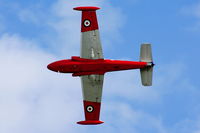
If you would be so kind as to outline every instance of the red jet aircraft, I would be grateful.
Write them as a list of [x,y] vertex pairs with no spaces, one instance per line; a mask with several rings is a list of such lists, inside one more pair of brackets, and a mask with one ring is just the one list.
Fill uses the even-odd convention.
[[99,35],[98,24],[96,14],[96,10],[101,9],[97,7],[77,7],[73,9],[75,10],[82,11],[81,34],[81,56],[72,56],[71,59],[67,59],[58,61],[52,63],[47,66],[50,70],[57,72],[64,73],[72,73],[72,76],[80,76],[81,78],[83,94],[83,101],[85,116],[85,121],[76,122],[79,124],[88,125],[102,124],[103,122],[99,120],[102,92],[103,83],[104,75],[107,72],[134,69],[140,69],[141,75],[142,84],[145,86],[152,86],[152,74],[154,65],[152,60],[151,45],[149,44],[142,44],[141,47],[140,61],[130,61],[114,60],[104,59],[103,56],[101,44]]

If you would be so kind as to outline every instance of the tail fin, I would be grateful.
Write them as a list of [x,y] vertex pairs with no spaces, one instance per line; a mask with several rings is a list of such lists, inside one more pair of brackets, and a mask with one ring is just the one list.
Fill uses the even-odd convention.
[[141,45],[140,54],[140,61],[145,62],[149,63],[148,64],[145,68],[141,68],[140,70],[142,85],[147,86],[151,86],[152,84],[153,69],[153,65],[154,66],[152,57],[151,44],[143,44]]

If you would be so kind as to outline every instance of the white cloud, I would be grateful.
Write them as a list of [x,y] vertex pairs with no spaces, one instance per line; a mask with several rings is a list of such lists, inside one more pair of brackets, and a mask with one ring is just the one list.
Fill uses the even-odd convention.
[[52,50],[63,57],[68,57],[72,55],[79,55],[80,51],[76,49],[80,49],[80,28],[81,12],[73,11],[73,8],[79,6],[97,6],[101,7],[101,10],[98,10],[97,13],[99,21],[101,37],[105,39],[102,40],[103,48],[107,50],[112,47],[111,46],[115,44],[115,42],[123,41],[122,36],[121,38],[120,30],[126,21],[125,15],[121,9],[117,7],[112,5],[109,1],[103,0],[104,1],[82,0],[75,1],[65,0],[57,0],[53,5],[48,8],[44,8],[44,6],[39,4],[35,4],[30,6],[22,6],[18,3],[11,4],[11,6],[15,5],[13,10],[10,10],[18,17],[21,22],[31,24],[35,26],[43,26],[45,30],[48,29],[46,33],[44,32],[40,33],[39,31],[36,36],[39,36],[41,41],[48,45]]
[[106,90],[105,89],[105,94],[107,97],[112,96],[110,97],[114,96],[115,98],[119,97],[120,98],[131,100],[139,102],[154,102],[158,100],[159,98],[159,94],[157,90],[156,91],[155,86],[151,87],[143,87],[141,84],[139,71],[137,70],[134,71],[136,72],[131,71],[127,71],[110,73],[106,74],[104,87]]
[[105,110],[106,111],[102,113],[102,120],[105,120],[105,124],[102,128],[101,126],[97,132],[97,133],[104,132],[116,132],[120,133],[127,132],[132,132],[136,133],[145,132],[164,133],[166,132],[166,130],[162,122],[162,118],[161,120],[160,116],[153,116],[141,110],[134,109],[129,103],[125,102],[115,101],[113,100],[112,102],[108,102],[103,105],[103,110]]
[[[138,70],[132,70],[119,72],[115,72],[106,74],[105,79],[105,83],[104,88],[106,89],[105,92],[106,97],[121,98],[134,101],[138,103],[159,104],[161,104],[163,95],[168,94],[174,91],[174,88],[171,88],[171,86],[177,86],[176,90],[177,89],[185,87],[184,88],[188,89],[186,87],[186,83],[188,88],[189,85],[187,81],[187,78],[183,78],[182,77],[182,75],[186,69],[184,64],[183,63],[173,62],[175,63],[171,63],[158,66],[157,65],[154,67],[153,78],[153,86],[149,87],[145,87],[141,85],[140,71]],[[181,77],[182,79],[181,82],[180,79]]]
[[[2,133],[21,132],[56,132],[62,130],[64,133],[65,126],[71,123],[75,124],[75,120],[81,117],[80,111],[81,98],[81,91],[80,86],[79,79],[73,78],[69,75],[63,75],[51,72],[46,68],[47,64],[51,62],[56,59],[56,57],[41,50],[34,46],[34,42],[29,41],[15,35],[3,35],[0,39],[0,54],[1,68],[0,72],[2,76],[0,76],[0,108],[1,106],[0,121],[1,129]],[[72,126],[67,126],[71,131]]]
[[199,114],[197,114],[196,118],[192,120],[187,118],[181,121],[176,123],[174,126],[169,128],[168,132],[175,133],[179,132],[184,133],[190,133],[188,132],[193,133],[199,133],[200,131],[200,123]]
[[71,50],[70,54],[76,55],[79,54],[79,50],[77,53],[77,49],[80,49],[80,30],[81,12],[71,10],[75,7],[80,6],[98,6],[102,8],[102,9],[97,11],[97,13],[99,21],[101,36],[103,36],[104,37],[103,42],[103,48],[109,48],[110,45],[114,44],[115,41],[120,41],[121,37],[120,35],[120,31],[119,31],[125,21],[126,21],[124,15],[122,15],[122,11],[118,8],[113,6],[107,1],[104,0],[100,2],[99,1],[87,0],[81,1],[83,0],[73,1],[59,0],[53,7],[52,13],[53,12],[58,18],[58,19],[54,21],[49,23],[57,32],[60,42],[58,43],[62,45],[62,50],[61,48],[60,52],[66,55],[67,48]]
[[200,18],[200,2],[198,2],[196,3],[186,7],[182,8],[182,12],[188,15],[190,15],[194,16],[198,18]]

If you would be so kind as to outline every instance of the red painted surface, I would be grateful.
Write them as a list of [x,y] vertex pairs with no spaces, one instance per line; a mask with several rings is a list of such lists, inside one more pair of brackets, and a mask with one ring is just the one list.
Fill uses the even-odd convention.
[[74,10],[83,11],[94,11],[99,9],[101,8],[97,7],[88,6],[86,7],[77,7],[73,8]]
[[126,61],[118,60],[99,59],[85,59],[75,56],[73,56],[72,59],[69,59],[57,61],[52,63],[47,66],[48,68],[49,69],[56,72],[67,73],[72,73],[74,77],[75,76],[88,75],[95,74],[99,74],[101,75],[107,72],[124,70],[135,69],[143,68],[143,67],[147,66],[147,63],[145,62]]
[[77,124],[86,125],[95,125],[105,123],[101,121],[80,121],[78,122],[77,123]]
[[[99,29],[98,28],[98,24],[97,20],[96,11],[83,11],[82,13],[81,32],[85,32],[95,30]],[[89,23],[88,24],[88,25],[85,24]]]
[[[76,61],[87,62],[91,62],[91,60],[92,59],[81,58],[78,56],[72,56],[71,59],[72,61]],[[105,60],[103,59],[94,59],[96,60],[92,60],[93,62],[97,61],[96,62]]]
[[[85,116],[86,120],[99,120],[100,109],[101,103],[96,102],[84,101],[83,100],[84,108]],[[92,107],[93,108],[91,112],[90,113],[87,109],[87,107]]]
[[104,122],[100,121],[99,122],[100,110],[101,103],[96,102],[84,101],[83,102],[84,106],[85,120],[85,121],[76,122],[79,124],[83,124],[87,125],[88,124],[100,124]]
[[81,27],[81,32],[85,32],[95,30],[99,29],[98,28],[98,23],[96,14],[96,10],[101,9],[97,7],[77,7],[73,9],[76,10],[82,11]]
[[102,71],[94,71],[92,72],[76,72],[72,74],[73,77],[78,76],[90,75],[94,74],[97,75],[104,75],[106,73]]

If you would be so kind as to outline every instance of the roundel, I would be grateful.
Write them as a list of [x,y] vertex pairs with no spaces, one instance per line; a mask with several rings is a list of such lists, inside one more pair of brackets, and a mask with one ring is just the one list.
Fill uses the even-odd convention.
[[87,112],[89,112],[89,113],[93,111],[94,110],[93,106],[90,105],[86,107]]
[[88,19],[84,20],[84,22],[83,23],[85,27],[89,27],[91,24],[90,20],[86,20]]

